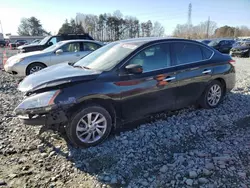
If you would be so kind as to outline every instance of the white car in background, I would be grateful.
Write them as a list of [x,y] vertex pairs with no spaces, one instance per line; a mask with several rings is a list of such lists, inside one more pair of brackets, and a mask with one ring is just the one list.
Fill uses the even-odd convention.
[[72,40],[62,41],[51,46],[41,51],[38,51],[18,54],[14,56],[10,57],[4,65],[4,70],[9,73],[19,77],[24,77],[40,70],[46,67],[60,63],[65,62],[73,63],[76,62],[88,54],[104,45],[103,43],[95,41],[89,40],[84,40],[78,39],[80,40]]

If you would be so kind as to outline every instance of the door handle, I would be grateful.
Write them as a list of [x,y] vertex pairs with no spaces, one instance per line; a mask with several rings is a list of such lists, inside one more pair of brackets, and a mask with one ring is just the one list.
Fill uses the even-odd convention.
[[164,81],[171,81],[177,79],[174,77],[169,77],[163,80]]
[[211,70],[204,70],[202,73],[204,74],[211,73]]

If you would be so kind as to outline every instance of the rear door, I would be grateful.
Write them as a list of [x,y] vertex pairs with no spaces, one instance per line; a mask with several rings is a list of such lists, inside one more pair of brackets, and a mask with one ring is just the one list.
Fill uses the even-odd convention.
[[77,61],[81,58],[81,54],[82,44],[81,42],[70,42],[66,44],[65,44],[60,48],[63,52],[61,54],[57,54],[54,52],[51,56],[51,65],[52,65],[68,61],[68,62],[73,63]]
[[213,51],[201,45],[195,43],[189,42],[177,42],[172,44],[173,51],[175,60],[176,70],[176,76],[178,83],[178,87],[176,107],[181,108],[188,105],[193,103],[199,99],[206,87],[208,82],[211,78],[213,69],[210,59],[213,55]]

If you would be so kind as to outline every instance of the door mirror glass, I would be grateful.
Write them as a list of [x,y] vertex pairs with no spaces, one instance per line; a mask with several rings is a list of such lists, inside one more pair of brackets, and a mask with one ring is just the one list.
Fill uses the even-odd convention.
[[56,50],[55,54],[56,52],[56,55],[59,55],[63,53],[63,50],[61,49],[57,49],[59,50]]
[[137,64],[131,64],[129,65],[128,65],[125,67],[128,72],[128,73],[135,74],[141,74],[143,71],[143,67],[141,65]]

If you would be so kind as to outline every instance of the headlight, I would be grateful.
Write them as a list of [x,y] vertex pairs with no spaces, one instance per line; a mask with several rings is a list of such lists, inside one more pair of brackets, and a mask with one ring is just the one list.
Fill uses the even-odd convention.
[[19,58],[15,60],[15,63],[18,63],[24,60],[26,58]]
[[60,90],[56,90],[54,91],[50,91],[42,93],[32,96],[28,97],[21,102],[16,108],[14,111],[17,114],[19,114],[27,110],[31,110],[33,109],[46,107],[47,111],[48,109],[49,111],[54,104],[54,100],[56,97],[60,92]]
[[26,58],[15,58],[17,59],[13,59],[8,62],[8,66],[9,64],[11,66],[24,60]]

